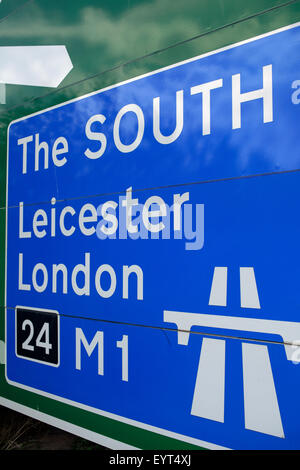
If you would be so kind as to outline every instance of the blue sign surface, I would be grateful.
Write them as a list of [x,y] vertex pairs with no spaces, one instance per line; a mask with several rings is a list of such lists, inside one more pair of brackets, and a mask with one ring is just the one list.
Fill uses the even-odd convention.
[[300,175],[299,171],[298,126],[300,95],[300,25],[293,26],[172,66],[12,122],[8,132],[6,303],[7,380],[13,384],[115,419],[206,447],[227,447],[239,449],[300,449],[298,384],[300,380],[299,259],[300,225],[298,221]]

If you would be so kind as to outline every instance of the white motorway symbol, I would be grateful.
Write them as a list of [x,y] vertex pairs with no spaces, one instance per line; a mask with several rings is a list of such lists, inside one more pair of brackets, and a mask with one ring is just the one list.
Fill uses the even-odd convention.
[[56,45],[52,46],[14,46],[0,47],[0,103],[4,105],[6,101],[5,92],[5,84],[51,87],[56,88],[72,69],[73,65],[66,48],[64,45]]
[[[283,438],[285,438],[277,397],[268,350],[268,346],[246,342],[242,342],[242,356],[245,428],[251,430]],[[178,331],[178,344],[188,346],[191,327],[196,326],[250,332],[273,334],[279,335],[283,340],[287,359],[295,364],[299,362],[299,355],[294,355],[295,345],[300,337],[300,323],[296,322],[268,320],[263,319],[173,311],[164,310],[164,322],[176,324]],[[191,410],[192,415],[219,422],[224,422],[225,388],[225,353],[226,339],[203,338]],[[255,279],[254,268],[240,268],[240,283],[241,307],[261,309]],[[215,267],[210,296],[209,305],[227,306],[227,267]]]

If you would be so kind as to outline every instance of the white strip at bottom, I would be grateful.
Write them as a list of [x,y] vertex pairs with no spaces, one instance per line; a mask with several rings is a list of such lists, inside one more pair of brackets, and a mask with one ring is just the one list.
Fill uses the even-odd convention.
[[202,344],[196,382],[193,399],[191,414],[200,417],[220,422],[224,422],[224,410],[225,388],[225,340],[204,338]]
[[245,428],[262,433],[284,438],[284,434],[272,371],[268,350],[267,346],[247,343],[242,343],[243,370],[244,392],[245,422]]
[[0,404],[17,412],[19,412],[30,417],[73,434],[96,443],[105,447],[115,450],[141,450],[135,447],[89,430],[52,416],[15,402],[4,398],[0,396]]
[[[97,414],[101,416],[136,427],[173,439],[189,443],[202,448],[213,450],[227,450],[230,448],[184,435],[144,423],[117,415],[113,413],[102,410],[64,398],[11,381],[6,376],[6,379],[9,384],[17,387],[66,404],[93,413]],[[134,447],[87,430],[54,417],[53,417],[41,412],[41,418],[39,412],[30,408],[0,397],[0,405],[2,404],[9,407],[11,405],[5,405],[1,400],[14,404],[15,410],[51,425],[59,427],[61,422],[64,426],[60,428],[62,429],[78,435],[104,446],[117,450],[125,449],[124,444],[127,449],[138,449]],[[89,433],[83,435],[76,432],[75,428],[84,433]],[[38,413],[37,417],[30,413]],[[85,435],[89,435],[91,437],[85,437]],[[96,440],[95,441],[95,437],[100,439]],[[109,440],[112,443],[109,445]],[[15,407],[22,407],[19,409]],[[28,411],[21,411],[23,409]]]

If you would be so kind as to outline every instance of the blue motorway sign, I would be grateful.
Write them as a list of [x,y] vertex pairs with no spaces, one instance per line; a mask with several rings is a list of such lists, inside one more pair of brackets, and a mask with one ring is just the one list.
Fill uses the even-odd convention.
[[300,175],[299,131],[300,93],[300,27],[299,23],[110,87],[14,121],[8,131],[6,302],[6,378],[11,384],[141,428],[211,448],[300,449],[300,404],[297,391],[300,383],[299,254],[300,226],[298,219]]

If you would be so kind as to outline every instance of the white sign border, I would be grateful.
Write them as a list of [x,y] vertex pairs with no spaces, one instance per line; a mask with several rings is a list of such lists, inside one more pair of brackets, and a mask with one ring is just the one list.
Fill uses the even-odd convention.
[[[8,192],[9,152],[9,131],[11,126],[15,123],[66,105],[106,91],[162,72],[185,64],[247,44],[279,33],[300,26],[300,21],[292,24],[224,47],[162,68],[127,80],[107,87],[70,100],[23,117],[16,119],[9,124],[7,131],[7,164],[6,187],[6,218],[5,273],[5,334],[7,339],[7,308],[6,304],[7,298],[7,234]],[[105,417],[114,420],[171,438],[209,449],[217,450],[215,449],[223,450],[228,448],[187,436],[183,435],[127,418],[60,397],[10,380],[7,376],[7,367],[5,363],[5,376],[7,383],[27,391],[36,393],[43,396]],[[62,420],[47,414],[43,413],[7,399],[0,397],[0,404],[3,405],[52,425],[116,450],[125,449],[136,449],[136,447],[129,446],[120,441],[115,440]]]

